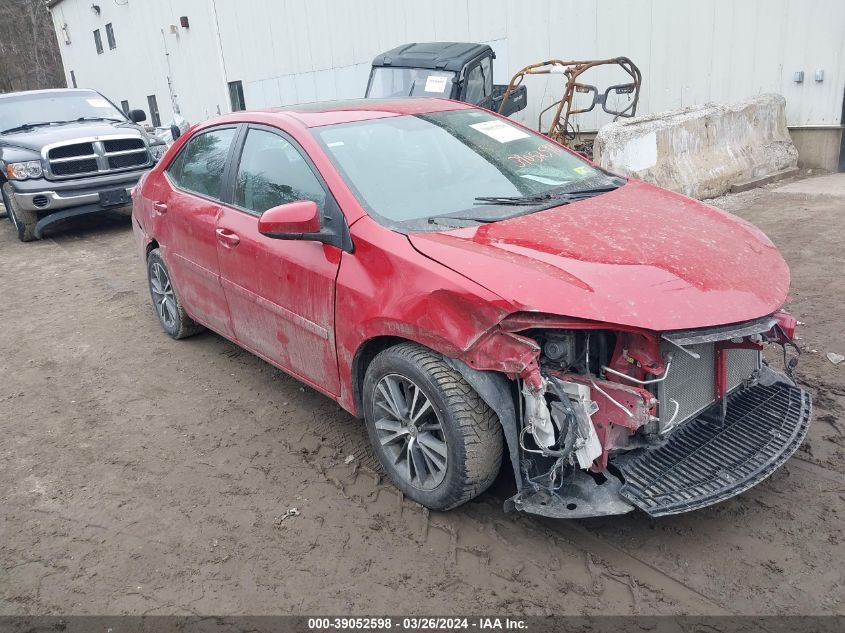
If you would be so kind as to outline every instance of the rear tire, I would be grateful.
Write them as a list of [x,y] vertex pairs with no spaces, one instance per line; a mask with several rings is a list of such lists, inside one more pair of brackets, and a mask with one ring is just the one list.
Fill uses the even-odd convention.
[[11,184],[7,182],[2,187],[2,193],[3,201],[7,214],[15,229],[19,240],[23,242],[35,241],[35,229],[38,219],[35,211],[25,211],[21,209],[11,194]]
[[154,310],[159,322],[166,333],[175,339],[182,339],[196,334],[206,329],[187,315],[172,283],[169,271],[158,249],[154,249],[148,254],[147,261],[148,282]]
[[458,372],[433,351],[413,343],[403,343],[383,351],[372,360],[365,374],[363,397],[365,419],[370,439],[377,457],[390,479],[407,497],[433,510],[448,510],[464,504],[487,489],[498,474],[503,452],[503,435],[497,416]]

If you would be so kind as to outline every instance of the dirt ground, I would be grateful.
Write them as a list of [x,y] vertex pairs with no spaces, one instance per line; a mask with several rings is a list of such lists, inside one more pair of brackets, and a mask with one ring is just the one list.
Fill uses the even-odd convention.
[[467,614],[845,614],[845,363],[834,366],[824,354],[845,351],[845,197],[808,181],[809,192],[788,193],[777,185],[714,201],[760,226],[783,251],[794,273],[791,310],[801,321],[802,356],[797,375],[814,393],[815,417],[806,446],[769,480],[728,502],[694,513],[651,521],[641,514],[568,523],[502,512],[514,482],[504,473],[489,493],[451,513],[430,513],[403,499],[374,473],[364,427],[334,403],[210,332],[181,342],[168,339],[156,321],[125,216],[71,224],[40,243],[19,244],[5,218],[0,231],[0,614]]

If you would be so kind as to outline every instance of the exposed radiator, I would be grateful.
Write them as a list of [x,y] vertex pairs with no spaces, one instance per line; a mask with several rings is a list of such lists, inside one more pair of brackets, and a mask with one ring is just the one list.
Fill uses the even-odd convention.
[[[715,359],[715,343],[688,344],[683,347],[699,355],[697,360],[669,343],[663,342],[661,349],[663,355],[672,354],[672,363],[668,378],[658,384],[657,395],[660,405],[661,430],[666,427],[672,419],[672,426],[677,426],[701,413],[716,401],[715,384],[716,380]],[[744,349],[729,349],[727,355],[727,379],[728,393],[734,390],[760,368],[761,354],[758,350]]]

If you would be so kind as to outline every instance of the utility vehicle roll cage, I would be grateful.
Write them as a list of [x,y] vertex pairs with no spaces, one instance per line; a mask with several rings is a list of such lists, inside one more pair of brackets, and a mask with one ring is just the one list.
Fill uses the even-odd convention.
[[[576,131],[570,117],[592,111],[596,105],[601,105],[602,109],[616,118],[620,117],[629,118],[635,116],[642,79],[641,73],[637,66],[626,56],[601,60],[575,61],[549,60],[527,66],[516,73],[509,82],[499,107],[499,114],[504,111],[511,96],[521,85],[527,75],[562,74],[567,77],[563,97],[542,110],[538,117],[538,130],[543,131],[543,117],[549,110],[554,110],[554,116],[544,134],[565,145],[572,146],[576,138]],[[632,78],[629,83],[611,85],[601,94],[596,86],[578,82],[578,78],[585,72],[598,66],[618,65]],[[612,94],[630,95],[628,106],[621,110],[608,109],[608,97]],[[575,92],[592,95],[592,100],[588,107],[574,108]]]

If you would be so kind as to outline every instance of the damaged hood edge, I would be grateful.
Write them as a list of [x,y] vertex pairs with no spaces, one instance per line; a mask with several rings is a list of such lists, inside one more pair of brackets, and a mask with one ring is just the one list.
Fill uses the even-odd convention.
[[684,196],[633,180],[619,189],[590,199],[507,220],[457,230],[408,234],[408,238],[415,250],[502,297],[518,311],[560,315],[657,331],[689,329],[743,322],[773,313],[785,303],[789,286],[789,271],[780,253],[759,229],[736,217]]

